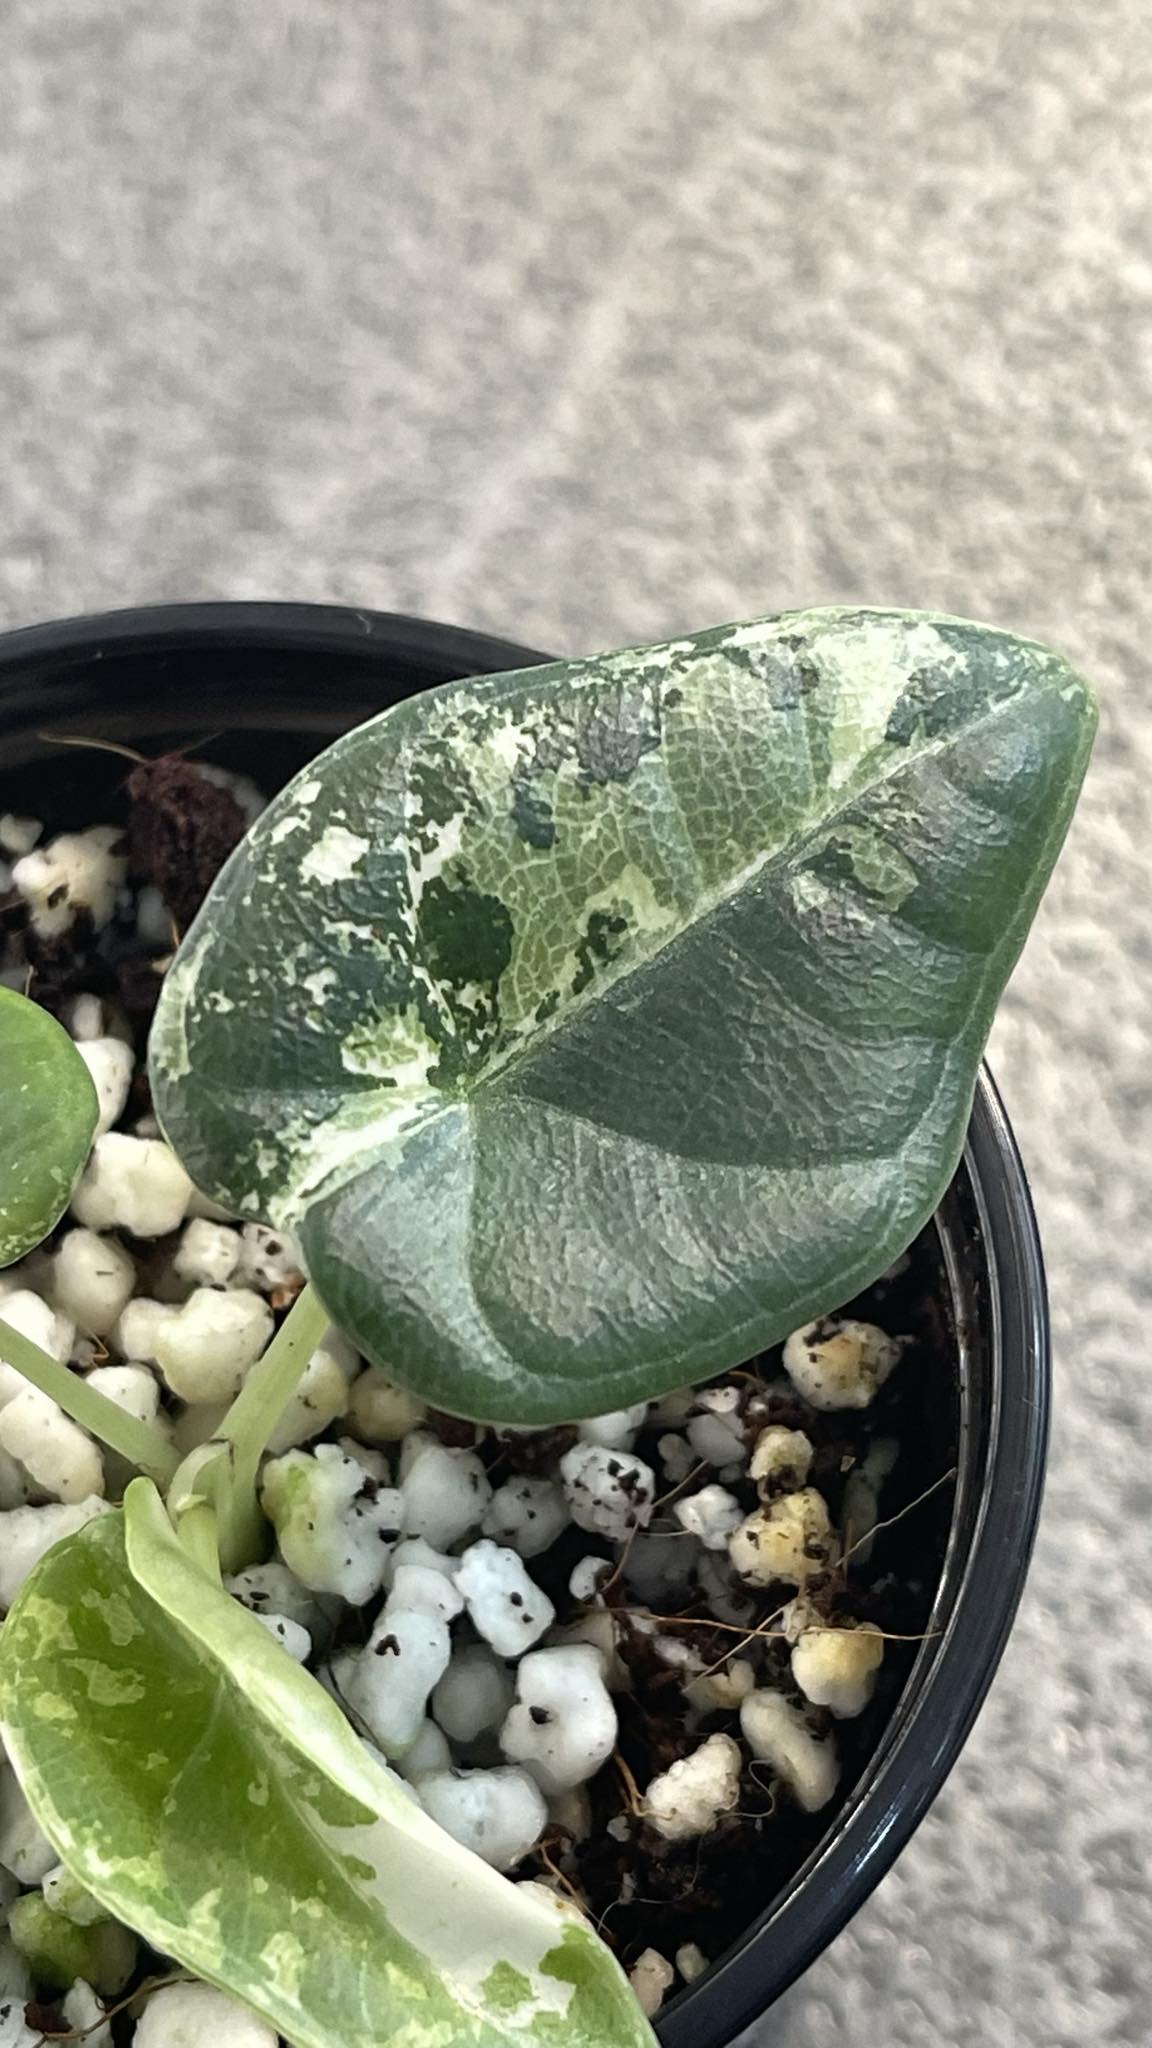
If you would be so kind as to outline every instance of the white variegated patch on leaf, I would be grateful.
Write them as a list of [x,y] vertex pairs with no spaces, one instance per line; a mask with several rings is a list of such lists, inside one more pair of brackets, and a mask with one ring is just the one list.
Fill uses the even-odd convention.
[[617,1964],[590,1928],[539,1888],[514,1886],[445,1836],[358,1741],[333,1701],[246,1611],[220,1591],[181,1549],[151,1482],[136,1481],[123,1514],[103,1518],[49,1553],[19,1596],[0,1638],[0,1717],[3,1740],[39,1822],[70,1869],[109,1909],[191,1970],[242,1998],[299,2048],[511,2048],[651,2048],[652,2035]]
[[933,1210],[957,1162],[987,1029],[1064,835],[1091,745],[1095,715],[1089,690],[1056,654],[1010,635],[943,617],[828,609],[729,627],[660,646],[450,685],[401,704],[330,747],[269,806],[216,884],[166,980],[151,1048],[154,1096],[161,1121],[197,1183],[233,1209],[298,1229],[317,1292],[364,1352],[441,1407],[472,1416],[540,1423],[620,1407],[732,1364],[865,1285],[906,1245]]

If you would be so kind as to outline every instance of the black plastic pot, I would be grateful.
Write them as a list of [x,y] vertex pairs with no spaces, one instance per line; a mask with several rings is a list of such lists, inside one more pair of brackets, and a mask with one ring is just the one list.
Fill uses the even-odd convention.
[[[955,1343],[957,1478],[933,1618],[878,1748],[807,1863],[704,1979],[670,2003],[658,2024],[666,2048],[719,2048],[774,2000],[835,1936],[885,1873],[925,1813],[958,1756],[999,1661],[1023,1586],[1039,1508],[1048,1425],[1049,1351],[1045,1282],[1036,1225],[1020,1158],[988,1072],[977,1089],[965,1161],[936,1219],[948,1315]],[[102,817],[124,769],[112,756],[53,748],[42,735],[75,734],[124,741],[152,753],[214,735],[211,758],[248,770],[271,789],[332,737],[402,696],[461,675],[518,667],[542,658],[517,645],[414,619],[330,607],[278,604],[171,606],[67,621],[0,635],[0,809],[30,810],[65,823]]]

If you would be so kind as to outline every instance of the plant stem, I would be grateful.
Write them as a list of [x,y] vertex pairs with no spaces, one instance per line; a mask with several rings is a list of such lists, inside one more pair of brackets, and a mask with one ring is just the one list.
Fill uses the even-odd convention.
[[258,1504],[256,1483],[260,1459],[330,1319],[310,1287],[305,1287],[215,1432],[212,1442],[191,1453],[177,1473],[170,1497],[175,1505],[191,1492],[213,1499],[216,1514],[220,1558],[225,1570],[233,1573],[262,1556],[267,1535]]
[[129,1414],[20,1333],[0,1321],[0,1356],[91,1434],[140,1469],[162,1481],[170,1480],[178,1467],[178,1455],[158,1430]]
[[328,1327],[330,1318],[310,1286],[304,1288],[263,1356],[250,1371],[243,1386],[214,1434],[234,1446],[236,1478],[255,1480],[259,1460],[284,1411],[295,1392],[304,1369]]

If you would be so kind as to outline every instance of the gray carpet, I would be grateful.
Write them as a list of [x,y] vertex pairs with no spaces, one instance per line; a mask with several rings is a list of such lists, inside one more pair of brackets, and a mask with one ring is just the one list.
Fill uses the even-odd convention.
[[1152,687],[1144,651],[1152,559],[1152,20],[1137,0],[578,0],[6,0],[0,15],[0,612],[5,623],[135,601],[217,594],[343,599],[475,622],[562,650],[584,649],[812,600],[899,601],[979,615],[1053,639],[1101,683],[1104,733],[1074,839],[996,1030],[995,1063],[1033,1171],[1051,1260],[1059,1350],[1059,1419],[1042,1544],[1021,1624],[978,1732],[931,1820],[856,1924],[755,2034],[781,2048],[1065,2048],[1148,2041],[1152,1891],[1145,1823],[1152,1730],[1152,1352],[1148,1343],[1152,934],[1137,864],[1152,839]]

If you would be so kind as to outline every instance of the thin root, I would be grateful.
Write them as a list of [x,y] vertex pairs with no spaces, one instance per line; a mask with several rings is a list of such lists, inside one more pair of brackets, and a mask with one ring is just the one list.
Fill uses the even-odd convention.
[[642,1795],[632,1771],[623,1756],[618,1751],[613,1754],[613,1762],[623,1785],[627,1802],[634,1817],[638,1818],[642,1817],[644,1804]]
[[[654,1501],[652,1510],[653,1514],[677,1498],[689,1487],[709,1468],[707,1460],[702,1460],[695,1465],[682,1481]],[[685,1531],[669,1533],[691,1533]]]
[[877,1522],[873,1527],[842,1553],[840,1563],[844,1566],[855,1551],[881,1531],[895,1525],[956,1477],[958,1468],[954,1464],[912,1500],[891,1516]]
[[42,2033],[36,2048],[44,2048],[47,2043],[79,2043],[96,2033],[112,2019],[129,2008],[142,1997],[177,1984],[197,1982],[188,1972],[179,1971],[157,1978],[147,1979],[114,2005],[106,2009],[97,2020],[83,2028],[74,2028],[66,2031]]
[[626,1567],[632,1545],[638,1532],[638,1524],[633,1524],[628,1533],[614,1567],[609,1577],[597,1587],[598,1598],[602,1602],[606,1596],[618,1583]]
[[545,1843],[541,1842],[536,1847],[536,1852],[549,1874],[569,1895],[582,1912],[587,1913],[587,1901],[572,1882],[553,1860]]
[[[108,752],[131,761],[137,765],[150,765],[148,757],[125,744],[88,736],[56,734],[42,731],[35,736],[47,744]],[[70,2035],[58,2038],[72,2038]]]

